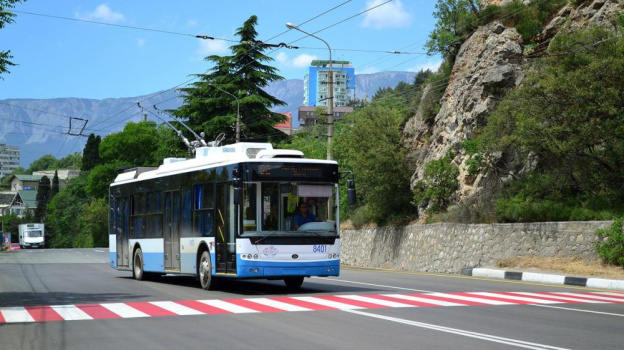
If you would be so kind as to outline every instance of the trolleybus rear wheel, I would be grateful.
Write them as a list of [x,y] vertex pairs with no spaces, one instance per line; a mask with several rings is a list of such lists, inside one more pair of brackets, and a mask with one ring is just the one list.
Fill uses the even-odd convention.
[[142,252],[141,248],[137,248],[134,254],[133,263],[133,277],[137,280],[144,280],[145,278],[145,274],[143,268],[143,259]]

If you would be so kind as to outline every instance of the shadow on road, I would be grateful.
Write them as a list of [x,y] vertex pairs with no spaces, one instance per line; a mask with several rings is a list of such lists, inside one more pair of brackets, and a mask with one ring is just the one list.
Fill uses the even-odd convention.
[[147,297],[144,295],[121,293],[81,293],[59,292],[31,293],[33,292],[6,292],[1,294],[0,307],[25,306],[60,305],[66,305],[117,302],[121,300],[141,299]]

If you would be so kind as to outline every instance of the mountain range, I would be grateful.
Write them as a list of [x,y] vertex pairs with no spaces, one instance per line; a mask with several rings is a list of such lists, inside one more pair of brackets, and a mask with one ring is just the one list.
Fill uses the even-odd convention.
[[[46,154],[51,154],[57,158],[61,158],[71,153],[82,151],[86,142],[86,137],[76,135],[86,135],[93,133],[103,136],[109,133],[120,131],[128,121],[138,121],[146,115],[148,119],[160,123],[164,120],[171,120],[170,116],[153,108],[155,104],[159,110],[175,109],[181,105],[182,101],[177,90],[165,90],[148,95],[123,98],[92,99],[82,98],[26,99],[8,99],[0,100],[0,144],[20,147],[21,164],[25,169],[35,160]],[[356,99],[370,99],[380,88],[396,86],[400,82],[413,82],[416,73],[408,72],[384,72],[380,73],[356,75]],[[293,127],[298,128],[297,108],[303,104],[303,79],[291,79],[271,83],[265,91],[288,104],[273,109],[277,112],[291,112],[293,117]],[[145,110],[138,107],[138,101]]]

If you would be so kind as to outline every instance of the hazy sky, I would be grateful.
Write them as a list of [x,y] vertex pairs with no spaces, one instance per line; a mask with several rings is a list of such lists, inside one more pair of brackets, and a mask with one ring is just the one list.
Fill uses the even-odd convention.
[[[434,0],[327,0],[311,1],[289,0],[244,0],[212,1],[183,0],[177,1],[148,0],[120,1],[65,0],[60,1],[29,0],[13,9],[18,12],[14,22],[0,31],[0,50],[11,50],[15,67],[0,80],[0,99],[76,97],[96,99],[144,95],[174,87],[190,79],[190,75],[205,72],[210,66],[202,59],[209,54],[230,55],[229,46],[239,39],[233,34],[252,14],[258,17],[258,39],[275,44],[284,43],[299,46],[299,49],[268,49],[264,52],[275,60],[271,63],[285,79],[303,79],[308,63],[314,58],[329,59],[327,47],[320,41],[293,30],[287,31],[285,23],[301,24],[303,30],[313,33],[330,43],[334,60],[350,60],[356,69],[356,74],[390,71],[417,71],[423,68],[437,68],[441,58],[424,55],[423,45],[434,25]],[[196,39],[195,35],[209,35],[217,40]],[[116,26],[91,23],[86,21],[108,23]],[[378,5],[370,11],[358,14]],[[398,50],[401,54],[389,54]]]

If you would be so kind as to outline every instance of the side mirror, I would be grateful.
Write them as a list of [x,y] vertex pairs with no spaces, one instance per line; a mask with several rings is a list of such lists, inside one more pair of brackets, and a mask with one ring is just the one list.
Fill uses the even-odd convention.
[[354,180],[347,180],[347,199],[348,205],[352,205],[352,206],[356,204],[356,193],[355,184]]

